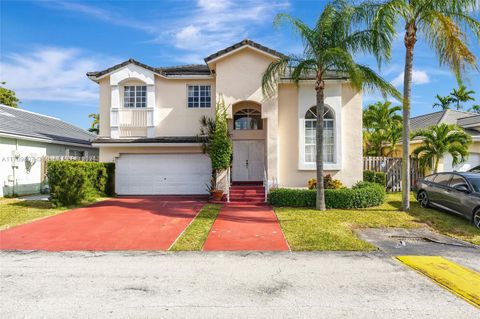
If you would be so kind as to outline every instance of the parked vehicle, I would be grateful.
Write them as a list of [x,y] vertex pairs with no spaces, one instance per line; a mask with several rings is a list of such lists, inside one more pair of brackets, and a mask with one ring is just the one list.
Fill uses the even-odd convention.
[[440,173],[427,176],[417,183],[417,199],[422,207],[435,207],[449,211],[460,215],[472,221],[476,227],[480,229],[480,174],[471,172],[454,172],[450,173]]
[[479,173],[480,173],[480,165],[477,166],[469,170],[468,172]]

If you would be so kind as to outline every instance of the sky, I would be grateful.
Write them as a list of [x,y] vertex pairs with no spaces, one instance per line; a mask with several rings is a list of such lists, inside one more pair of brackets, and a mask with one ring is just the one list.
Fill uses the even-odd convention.
[[[20,108],[56,117],[85,129],[90,125],[89,113],[98,113],[98,85],[91,81],[85,76],[85,72],[102,70],[122,61],[132,58],[152,66],[167,66],[198,63],[204,63],[202,58],[242,40],[248,38],[286,54],[301,54],[302,42],[287,26],[274,27],[272,22],[277,13],[288,13],[311,25],[315,22],[327,1],[317,0],[216,0],[110,1],[21,1],[0,0],[0,81],[7,81],[6,87],[14,90],[21,101]],[[415,51],[412,98],[412,116],[433,112],[432,106],[436,94],[448,95],[457,84],[449,70],[439,66],[435,56],[425,43],[424,39],[420,38]],[[402,90],[404,53],[402,29],[399,25],[399,37],[393,42],[393,58],[379,70],[382,76]],[[475,91],[476,103],[480,104],[479,72],[469,72],[466,84]],[[364,95],[364,106],[382,99],[381,94],[367,91]],[[376,63],[372,57],[360,56],[357,61],[376,67]],[[472,42],[470,47],[480,59],[480,48],[478,42]]]

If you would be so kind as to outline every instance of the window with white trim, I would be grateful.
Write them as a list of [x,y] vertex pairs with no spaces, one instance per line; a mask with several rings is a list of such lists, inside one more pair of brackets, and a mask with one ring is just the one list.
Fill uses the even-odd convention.
[[146,107],[147,101],[147,87],[145,86],[124,86],[124,102],[123,106],[126,108],[142,108]]
[[211,85],[189,85],[187,91],[187,104],[188,108],[211,108]]
[[[316,107],[314,106],[307,111],[305,115],[305,138],[304,142],[305,152],[304,150],[305,158],[305,163],[316,163],[316,124],[317,118]],[[335,123],[333,110],[329,107],[325,105],[324,122],[324,136],[323,155],[325,163],[335,163]]]

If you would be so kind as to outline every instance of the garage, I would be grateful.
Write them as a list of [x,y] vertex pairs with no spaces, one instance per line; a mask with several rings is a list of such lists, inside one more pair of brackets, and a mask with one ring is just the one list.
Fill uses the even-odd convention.
[[451,155],[446,155],[444,159],[444,167],[443,171],[447,172],[454,171],[464,172],[469,170],[476,166],[480,165],[480,154],[478,153],[469,153],[468,157],[464,163],[452,167],[452,160],[453,162]]
[[116,161],[116,172],[115,181],[116,191],[118,195],[190,195],[207,194],[207,187],[210,183],[211,175],[211,167],[209,157],[203,154],[121,154]]

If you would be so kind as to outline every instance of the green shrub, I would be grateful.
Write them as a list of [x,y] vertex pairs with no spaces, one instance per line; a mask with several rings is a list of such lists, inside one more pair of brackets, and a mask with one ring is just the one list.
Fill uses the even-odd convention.
[[386,184],[386,175],[384,172],[380,172],[372,171],[365,170],[363,173],[363,180],[367,182],[377,183],[384,186],[385,188]]
[[108,163],[88,162],[66,161],[49,161],[47,173],[51,196],[51,200],[54,205],[71,205],[78,204],[85,200],[91,200],[98,196],[114,195],[114,163]]
[[[386,194],[385,190],[381,185],[367,184],[362,182],[362,184],[357,184],[354,188],[330,189],[325,189],[325,197],[326,207],[332,209],[344,209],[363,208],[377,206],[384,203]],[[269,194],[268,199],[270,204],[276,206],[299,207],[315,207],[316,197],[316,190],[304,189],[294,189],[280,188],[272,190]]]

